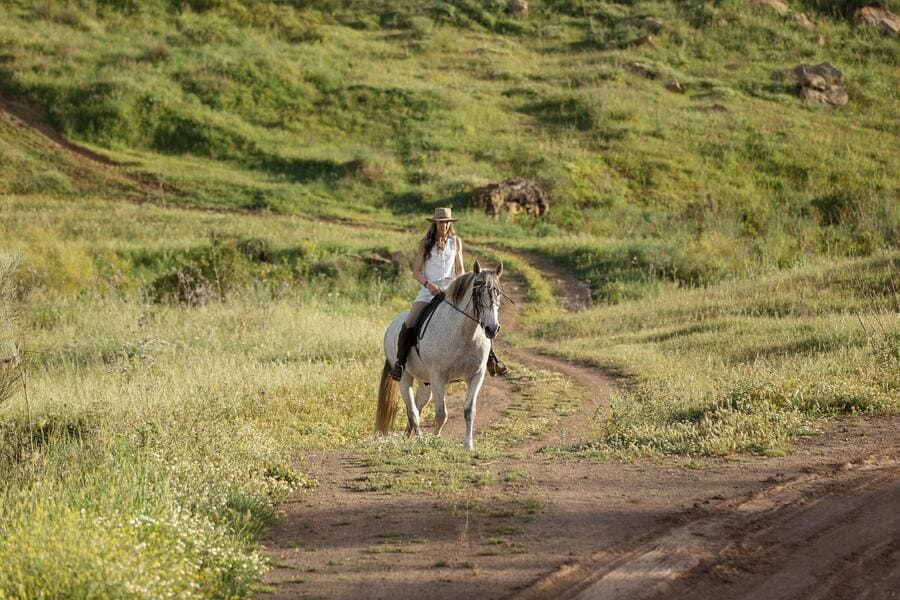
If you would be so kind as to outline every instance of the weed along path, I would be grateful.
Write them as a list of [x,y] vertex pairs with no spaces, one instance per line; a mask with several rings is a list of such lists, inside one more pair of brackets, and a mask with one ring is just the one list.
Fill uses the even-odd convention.
[[[596,369],[511,344],[510,336],[500,335],[497,351],[514,368],[510,377],[488,379],[479,398],[475,453],[462,452],[462,389],[451,387],[444,438],[427,435],[410,441],[399,435],[298,455],[301,471],[318,481],[317,488],[298,492],[279,508],[278,518],[262,540],[271,567],[257,595],[274,598],[522,598],[576,598],[587,600],[618,598],[896,598],[900,583],[900,416],[833,420],[821,435],[799,439],[788,457],[686,460],[674,458],[595,462],[544,450],[590,441],[622,382]],[[23,139],[40,156],[57,157],[74,180],[137,205],[149,198],[159,210],[180,209],[267,219],[274,215],[236,208],[176,206],[178,191],[60,136],[44,124],[43,115],[27,103],[0,94],[0,129],[11,139]],[[553,263],[536,256],[483,248],[486,256],[506,253],[539,280],[553,284],[560,306],[577,311],[590,300],[583,285]],[[527,326],[519,313],[531,289],[514,280],[506,285],[517,303],[502,313],[506,331]],[[352,232],[368,226],[308,216],[300,217]],[[372,418],[377,372],[372,372]]]
[[[475,454],[462,454],[461,392],[457,389],[448,401],[450,418],[441,441],[429,436],[409,441],[398,436],[349,448],[304,455],[302,469],[319,480],[317,489],[299,492],[285,505],[263,543],[272,565],[259,598],[523,598],[575,598],[730,597],[888,597],[898,587],[900,475],[899,417],[833,422],[824,434],[800,441],[792,455],[774,458],[707,459],[698,467],[681,459],[597,462],[563,459],[541,448],[575,443],[590,436],[593,415],[602,415],[618,383],[600,371],[504,343],[502,337],[497,350],[514,366],[514,377],[488,379],[480,397]],[[536,263],[568,304],[575,289],[549,265]],[[518,308],[523,306],[522,284],[507,282]],[[520,325],[516,307],[504,314],[504,325]]]

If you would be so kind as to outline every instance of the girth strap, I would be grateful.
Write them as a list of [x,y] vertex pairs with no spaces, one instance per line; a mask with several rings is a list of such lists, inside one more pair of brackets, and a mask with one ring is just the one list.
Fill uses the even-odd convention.
[[479,321],[450,302],[446,300],[444,292],[436,294],[429,304],[421,312],[415,324],[415,349],[420,358],[419,342],[424,336],[432,318],[439,305],[443,302],[461,314],[480,325]]

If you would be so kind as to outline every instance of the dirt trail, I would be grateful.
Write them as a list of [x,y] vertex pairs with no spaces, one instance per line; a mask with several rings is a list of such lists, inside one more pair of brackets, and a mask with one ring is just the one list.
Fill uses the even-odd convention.
[[[501,344],[501,356],[567,376],[584,392],[580,410],[556,424],[539,439],[523,443],[502,459],[479,466],[495,475],[495,482],[448,497],[425,492],[389,495],[351,490],[365,471],[358,456],[347,450],[307,453],[302,468],[321,483],[316,490],[298,493],[279,509],[279,517],[263,542],[273,567],[265,578],[270,590],[259,595],[280,598],[481,598],[577,598],[583,600],[614,598],[843,598],[900,599],[900,417],[834,421],[822,435],[800,440],[791,456],[767,459],[704,460],[701,468],[683,468],[681,459],[597,463],[559,460],[536,451],[543,446],[577,441],[590,434],[590,416],[607,404],[618,383],[609,374],[525,349]],[[45,124],[43,115],[28,104],[0,94],[0,127],[27,130],[36,149],[60,155],[74,175],[104,180],[113,188],[157,195],[177,191],[127,172],[121,164],[67,140]],[[493,377],[483,388],[476,427],[482,430],[502,417],[516,392],[507,381]],[[564,307],[578,311],[589,299],[584,286],[543,258],[521,255],[556,284]],[[450,417],[444,434],[459,441],[462,436],[461,393],[447,398]],[[263,216],[256,212],[158,203],[161,207]],[[514,309],[503,318],[508,327],[518,324]],[[365,225],[332,222],[347,229]]]
[[[265,545],[275,564],[266,579],[273,589],[263,597],[428,599],[483,598],[641,598],[694,596],[701,598],[742,597],[847,597],[895,598],[898,547],[896,506],[900,506],[897,437],[900,417],[833,423],[824,435],[803,440],[793,455],[771,459],[707,460],[701,469],[684,469],[678,460],[597,463],[559,460],[536,451],[543,446],[578,441],[590,433],[590,415],[605,406],[618,385],[612,377],[595,369],[499,343],[500,356],[567,376],[585,392],[581,410],[559,422],[539,439],[520,444],[510,456],[487,466],[499,482],[446,499],[427,493],[383,495],[350,491],[354,480],[365,472],[344,452],[323,453],[307,459],[305,468],[321,479],[318,491],[298,495],[284,510]],[[514,392],[503,379],[488,379],[479,405],[478,428],[483,428],[501,417]],[[461,396],[447,400],[451,418],[444,435],[462,438]],[[542,264],[545,274],[559,285],[561,294],[579,293],[552,265]],[[504,326],[520,324],[514,308],[503,315]],[[506,283],[517,300],[523,296],[515,282]]]
[[[19,130],[27,132],[32,139],[32,145],[60,158],[75,179],[93,179],[103,181],[112,189],[146,195],[177,194],[176,189],[148,175],[132,173],[126,170],[123,165],[97,152],[69,140],[47,124],[47,116],[43,110],[30,102],[0,93],[0,124]],[[140,202],[134,197],[130,200]]]

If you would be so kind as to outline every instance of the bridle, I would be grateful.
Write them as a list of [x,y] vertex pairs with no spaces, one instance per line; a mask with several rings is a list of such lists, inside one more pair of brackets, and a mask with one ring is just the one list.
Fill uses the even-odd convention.
[[[494,278],[473,282],[472,292],[468,306],[472,307],[473,316],[466,310],[461,309],[446,298],[445,294],[441,294],[441,303],[446,304],[456,311],[483,328],[482,317],[482,311],[499,304],[502,298],[513,304],[513,300],[504,292]],[[423,319],[417,340],[422,339],[439,302],[435,303],[433,308]],[[488,302],[484,304],[483,299],[485,292],[488,298]]]

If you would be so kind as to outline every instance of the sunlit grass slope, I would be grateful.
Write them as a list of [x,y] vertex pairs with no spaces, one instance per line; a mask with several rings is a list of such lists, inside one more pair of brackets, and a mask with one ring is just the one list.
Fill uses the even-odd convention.
[[[309,482],[296,463],[298,451],[334,447],[370,437],[375,380],[382,363],[380,340],[385,322],[405,305],[411,286],[393,273],[363,266],[371,251],[405,245],[388,234],[364,234],[349,241],[344,230],[291,218],[259,218],[175,211],[100,201],[69,202],[38,197],[21,202],[5,198],[0,227],[3,244],[3,353],[13,352],[12,340],[23,344],[28,403],[17,378],[13,396],[0,403],[0,583],[0,595],[15,597],[245,597],[264,567],[254,540],[271,516],[272,506],[292,489]],[[174,274],[196,275],[181,284],[212,287],[211,294],[160,296],[153,292]],[[27,320],[11,341],[8,315],[24,302]],[[222,272],[202,278],[208,264]],[[10,251],[18,257],[11,271],[7,266]],[[3,363],[3,377],[17,372]]]
[[[645,274],[697,284],[745,272],[748,265],[782,269],[811,254],[866,255],[898,242],[898,55],[897,41],[852,20],[854,1],[795,0],[787,17],[744,1],[686,2],[534,1],[527,17],[511,16],[500,0],[395,3],[325,0],[295,3],[208,1],[35,3],[4,0],[0,28],[0,89],[44,107],[53,126],[127,164],[127,169],[172,186],[157,194],[161,199],[212,206],[300,213],[384,223],[406,223],[439,203],[465,208],[473,186],[513,176],[533,177],[549,190],[553,206],[547,222],[478,225],[490,237],[562,237],[556,253],[595,280],[597,297],[615,301],[640,295],[628,257],[634,256]],[[1,138],[10,159],[0,165],[0,190],[81,195],[86,182],[69,168],[45,162],[38,150],[4,129]],[[799,63],[832,62],[846,74],[851,102],[838,110],[812,107],[799,98],[786,71]],[[615,256],[565,241],[568,231],[599,236],[621,251]],[[816,27],[809,31],[792,18],[804,10]],[[685,93],[672,93],[664,84],[678,80]],[[896,0],[881,3],[898,11]]]
[[900,259],[896,252],[835,264],[813,265],[772,276],[736,281],[700,290],[685,290],[612,307],[602,307],[554,320],[521,339],[542,350],[623,373],[632,380],[628,388],[614,400],[612,416],[597,415],[598,440],[573,450],[587,456],[637,456],[652,454],[725,455],[741,452],[768,454],[785,452],[793,436],[814,431],[818,419],[838,415],[893,413],[900,411],[900,389],[896,371],[900,355],[900,290],[897,276]]

